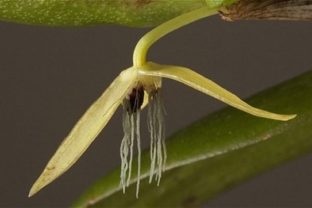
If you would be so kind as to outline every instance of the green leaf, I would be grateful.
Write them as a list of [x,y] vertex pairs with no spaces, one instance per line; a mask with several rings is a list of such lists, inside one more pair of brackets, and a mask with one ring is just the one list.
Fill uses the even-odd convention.
[[167,141],[168,158],[166,168],[159,187],[154,184],[149,184],[147,179],[149,164],[149,153],[145,151],[142,163],[142,179],[139,199],[135,199],[135,185],[131,184],[124,195],[120,190],[119,181],[119,168],[97,182],[75,203],[75,207],[95,206],[102,207],[162,207],[166,206],[177,207],[198,206],[219,193],[250,178],[286,161],[312,151],[312,71],[253,96],[248,102],[254,106],[280,113],[288,114],[297,113],[298,117],[288,122],[280,122],[254,117],[231,108],[227,108],[206,117],[171,136]]
[[106,24],[118,24],[130,26],[141,27],[154,26],[159,24],[181,14],[207,5],[205,0],[122,0],[0,0],[0,20],[28,24],[59,26],[80,26]]

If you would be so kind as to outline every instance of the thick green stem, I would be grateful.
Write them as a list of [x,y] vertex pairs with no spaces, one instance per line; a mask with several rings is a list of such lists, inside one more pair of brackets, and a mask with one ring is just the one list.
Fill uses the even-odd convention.
[[221,12],[224,19],[229,20],[251,19],[304,20],[312,20],[312,0],[308,0],[304,1],[300,0],[0,0],[0,20],[5,21],[29,24],[56,26],[80,26],[106,24],[116,24],[137,27],[144,27],[155,26],[175,17],[193,10],[206,6],[210,8],[218,8],[222,7]]
[[0,20],[29,24],[59,26],[79,26],[86,25],[111,24],[116,24],[139,27],[154,26],[166,21],[174,17],[184,13],[207,5],[206,0],[0,0]]

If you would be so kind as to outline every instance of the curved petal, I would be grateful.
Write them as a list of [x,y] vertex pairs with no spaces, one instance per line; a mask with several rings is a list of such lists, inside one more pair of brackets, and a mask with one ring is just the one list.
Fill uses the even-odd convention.
[[94,102],[80,119],[59,147],[56,152],[50,160],[42,173],[32,187],[29,194],[31,196],[50,183],[70,168],[81,156],[108,122],[131,88],[132,88],[136,81],[137,77],[137,71],[130,68],[125,70],[118,76],[98,99]]
[[272,113],[270,112],[253,107],[248,104],[232,93],[228,91],[212,81],[195,72],[190,69],[184,67],[163,65],[158,65],[153,63],[149,63],[148,67],[141,69],[139,73],[143,75],[147,75],[154,76],[163,77],[175,80],[180,82],[193,88],[197,90],[213,97],[238,109],[255,116],[271,119],[285,121],[289,120],[297,116],[295,115],[284,115]]

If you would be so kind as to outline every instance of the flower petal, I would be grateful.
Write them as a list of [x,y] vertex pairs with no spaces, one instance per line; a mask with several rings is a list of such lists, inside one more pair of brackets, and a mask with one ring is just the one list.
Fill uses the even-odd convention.
[[81,156],[108,122],[116,110],[135,83],[137,78],[137,71],[130,68],[125,70],[118,76],[98,99],[94,102],[80,119],[59,147],[56,152],[50,160],[42,173],[30,190],[29,196],[31,196],[50,183],[70,168]]
[[297,116],[295,115],[284,115],[272,113],[270,112],[253,107],[248,104],[232,93],[228,91],[212,81],[195,72],[190,69],[183,67],[176,66],[160,65],[153,63],[149,62],[147,67],[142,68],[139,73],[143,75],[147,75],[154,76],[163,77],[175,80],[180,82],[193,88],[197,90],[213,97],[238,109],[255,116],[271,119],[285,121],[289,120]]

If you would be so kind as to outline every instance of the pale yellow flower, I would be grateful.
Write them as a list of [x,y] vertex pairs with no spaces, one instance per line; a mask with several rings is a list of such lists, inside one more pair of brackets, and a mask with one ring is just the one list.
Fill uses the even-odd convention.
[[162,105],[160,95],[161,84],[162,78],[167,78],[180,82],[205,94],[211,96],[236,108],[252,115],[265,118],[286,121],[295,117],[295,115],[282,115],[273,113],[253,107],[248,104],[235,95],[208,79],[188,68],[178,66],[162,65],[150,62],[146,62],[146,55],[149,48],[153,43],[166,34],[184,25],[203,17],[215,14],[215,12],[207,8],[203,8],[198,10],[182,15],[159,26],[144,36],[138,43],[134,52],[134,65],[126,70],[123,70],[104,92],[91,106],[80,119],[60,146],[47,165],[42,173],[33,186],[29,194],[31,196],[50,183],[65,172],[76,162],[106,125],[119,106],[123,106],[124,110],[123,122],[124,136],[121,145],[120,152],[122,161],[121,164],[121,184],[124,191],[129,182],[131,177],[134,142],[136,143],[138,151],[137,190],[139,190],[140,166],[141,153],[140,146],[140,111],[146,106],[148,106],[149,129],[151,136],[151,144],[150,155],[151,159],[150,182],[155,174],[158,182],[159,182],[166,158],[166,152],[164,142],[163,113]]

